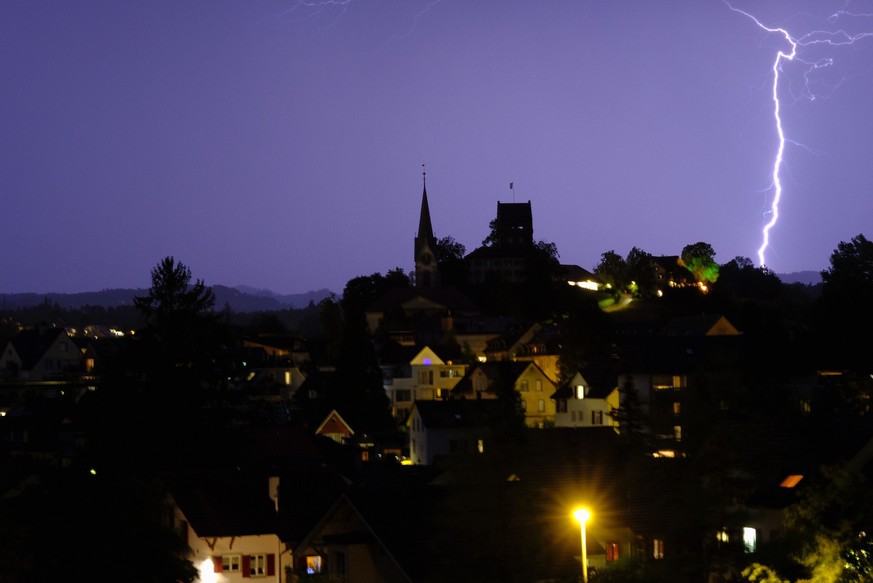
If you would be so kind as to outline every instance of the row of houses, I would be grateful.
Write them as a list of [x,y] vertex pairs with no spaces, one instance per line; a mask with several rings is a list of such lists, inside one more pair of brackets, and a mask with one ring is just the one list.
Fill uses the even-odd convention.
[[[317,404],[322,396],[303,341],[289,337],[246,338],[239,351],[246,361],[236,389],[251,406],[282,407],[287,415],[202,427],[188,444],[189,458],[157,474],[164,497],[164,523],[185,540],[200,581],[313,581],[427,583],[438,581],[577,581],[581,563],[579,528],[569,517],[574,506],[585,503],[593,512],[584,551],[593,572],[630,557],[653,562],[698,559],[704,547],[711,556],[726,557],[735,550],[750,555],[780,536],[780,514],[821,465],[843,460],[864,464],[872,448],[869,422],[840,419],[830,422],[801,415],[789,425],[743,423],[732,433],[730,460],[744,460],[742,470],[725,461],[712,461],[727,499],[713,516],[688,518],[686,497],[698,481],[684,474],[683,447],[693,435],[686,408],[700,396],[700,374],[719,374],[742,359],[744,336],[726,318],[716,315],[672,319],[641,332],[615,318],[616,336],[622,338],[611,361],[559,371],[560,335],[554,324],[485,316],[458,290],[441,285],[425,190],[415,247],[416,285],[393,290],[370,305],[366,315],[383,373],[383,386],[401,430],[402,443],[378,443],[348,421],[345,410],[320,411],[314,422],[297,407],[301,399]],[[70,387],[99,387],[99,346],[82,344],[63,329],[25,331],[4,347],[0,363],[9,390],[63,400]],[[523,277],[523,257],[533,241],[529,204],[520,206],[498,205],[495,245],[472,255],[474,277],[482,281],[499,276],[509,283]],[[0,434],[6,455],[34,455],[34,408],[18,399],[0,405]],[[44,460],[72,460],[80,445],[75,416],[55,407],[54,432],[42,428],[38,454]],[[651,443],[644,454],[629,453],[626,427],[615,413],[632,393],[638,400]],[[733,395],[709,388],[713,408],[729,419]],[[509,404],[516,407],[525,426],[516,432],[501,432]],[[732,576],[729,561],[708,566],[705,579],[713,583]],[[590,274],[564,269],[583,290]],[[797,391],[797,411],[809,411],[808,393]]]

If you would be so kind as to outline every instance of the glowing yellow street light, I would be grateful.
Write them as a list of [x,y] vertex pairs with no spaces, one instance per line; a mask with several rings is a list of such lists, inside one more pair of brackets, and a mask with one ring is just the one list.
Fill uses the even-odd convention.
[[581,551],[582,579],[583,583],[588,583],[587,545],[586,542],[586,522],[590,519],[591,515],[590,511],[583,507],[575,509],[572,516],[580,523],[581,537]]

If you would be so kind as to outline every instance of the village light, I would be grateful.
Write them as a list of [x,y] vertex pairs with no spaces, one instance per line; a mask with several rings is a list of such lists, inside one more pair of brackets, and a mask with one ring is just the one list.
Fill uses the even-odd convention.
[[587,508],[581,507],[574,510],[573,515],[576,520],[580,523],[581,537],[581,553],[582,575],[582,583],[588,583],[587,545],[586,540],[586,524],[592,515]]

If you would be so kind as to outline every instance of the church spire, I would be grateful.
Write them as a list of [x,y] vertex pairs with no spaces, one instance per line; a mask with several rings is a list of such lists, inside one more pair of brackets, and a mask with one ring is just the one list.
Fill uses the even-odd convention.
[[436,242],[433,232],[426,190],[426,172],[422,171],[423,187],[418,233],[414,241],[415,283],[416,287],[430,287],[439,285],[439,273],[435,254]]
[[420,216],[417,240],[418,241],[417,245],[426,242],[433,244],[434,238],[428,203],[426,187],[426,172],[423,171],[423,189]]

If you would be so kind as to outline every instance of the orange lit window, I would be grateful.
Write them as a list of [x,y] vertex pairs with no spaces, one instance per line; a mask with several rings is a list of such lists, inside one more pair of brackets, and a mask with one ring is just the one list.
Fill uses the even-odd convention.
[[306,556],[306,574],[314,574],[321,573],[323,569],[323,564],[321,556]]
[[615,561],[619,559],[619,543],[615,542],[607,542],[606,545],[606,561],[611,562]]
[[780,487],[787,488],[793,488],[803,479],[803,475],[789,475],[780,483]]

